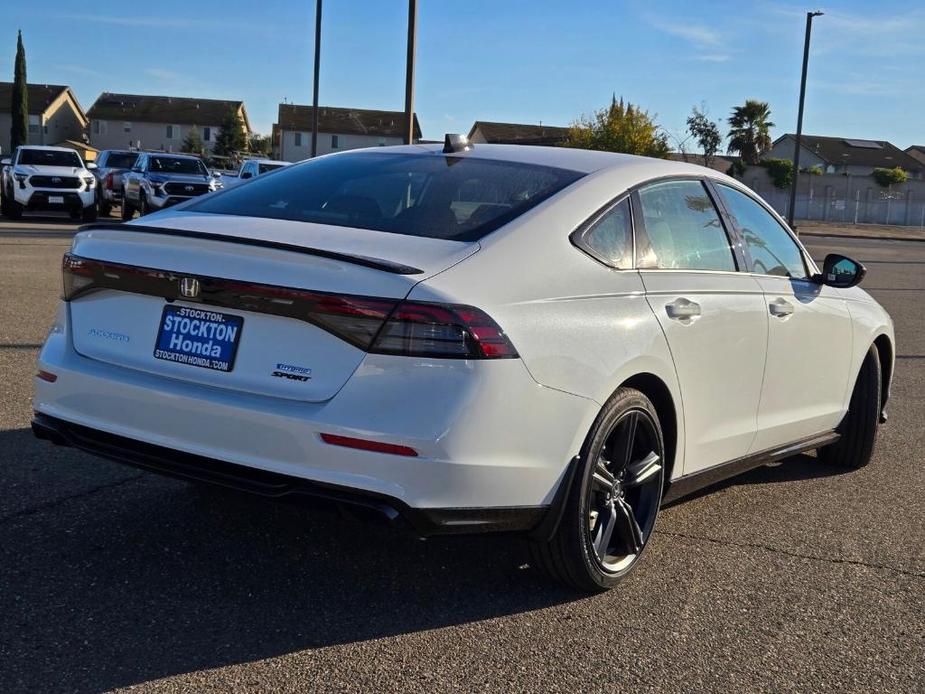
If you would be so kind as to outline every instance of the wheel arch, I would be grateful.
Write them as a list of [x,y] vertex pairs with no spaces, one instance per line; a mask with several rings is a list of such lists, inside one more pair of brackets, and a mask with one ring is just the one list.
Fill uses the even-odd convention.
[[664,479],[666,485],[670,483],[678,457],[679,441],[679,411],[668,385],[657,375],[647,372],[643,372],[630,377],[621,383],[619,387],[627,387],[636,389],[646,395],[655,407],[662,430],[665,444],[665,451],[668,465]]
[[879,360],[881,368],[881,382],[879,410],[882,416],[890,394],[890,388],[894,363],[894,348],[890,337],[883,332],[873,340],[873,345],[877,347]]

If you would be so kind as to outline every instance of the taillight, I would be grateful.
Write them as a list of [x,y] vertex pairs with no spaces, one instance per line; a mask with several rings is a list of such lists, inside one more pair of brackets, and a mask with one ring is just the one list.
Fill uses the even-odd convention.
[[[518,354],[504,332],[485,312],[471,306],[422,302],[322,292],[216,278],[199,277],[201,292],[198,301],[208,305],[287,317],[312,323],[364,351],[392,355],[460,359],[483,359],[516,358]],[[180,275],[169,271],[131,266],[91,259],[65,253],[63,260],[64,300],[69,301],[89,291],[106,289],[158,296],[170,301],[186,301],[179,293]]]
[[109,173],[105,178],[105,188],[109,190],[112,190],[113,186],[113,173]]
[[510,341],[497,324],[484,312],[471,306],[425,303],[403,301],[392,313],[368,350],[373,353],[444,358],[480,359],[513,358],[519,356]]

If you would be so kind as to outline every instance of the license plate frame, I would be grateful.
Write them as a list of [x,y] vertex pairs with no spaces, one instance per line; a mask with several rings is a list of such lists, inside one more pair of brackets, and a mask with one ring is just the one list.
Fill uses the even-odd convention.
[[48,195],[48,204],[63,205],[64,203],[64,197],[56,195]]
[[[229,373],[233,370],[243,330],[244,317],[203,308],[168,304],[163,307],[157,330],[153,354],[154,358],[179,364]],[[168,326],[168,317],[173,319]],[[188,323],[182,323],[183,319],[188,319]],[[229,331],[232,335],[227,340]]]

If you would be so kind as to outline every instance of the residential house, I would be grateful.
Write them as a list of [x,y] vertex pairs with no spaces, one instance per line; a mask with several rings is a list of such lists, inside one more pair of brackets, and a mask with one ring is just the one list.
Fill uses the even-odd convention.
[[230,111],[235,111],[241,119],[245,132],[250,133],[251,129],[243,101],[236,101],[179,97],[120,94],[104,92],[88,110],[90,143],[99,150],[135,147],[141,149],[180,152],[183,143],[192,130],[197,130],[207,150],[213,151],[222,122]]
[[[405,139],[405,117],[403,111],[389,111],[321,106],[318,115],[317,155],[344,150],[371,147],[403,144]],[[278,104],[278,121],[273,127],[273,156],[280,160],[294,162],[311,157],[311,142],[313,119],[313,107],[293,104]],[[414,142],[422,137],[416,114],[414,118]]]
[[[808,168],[818,166],[826,173],[832,173],[864,176],[870,175],[875,168],[890,168],[899,167],[905,170],[912,179],[922,179],[925,175],[925,163],[919,161],[889,142],[883,141],[802,135],[801,140],[800,166]],[[764,158],[779,158],[792,160],[794,155],[795,135],[785,134],[774,141],[771,150],[765,154]]]
[[924,165],[925,165],[925,145],[913,145],[904,150],[906,154],[915,159]]
[[510,144],[556,146],[564,143],[568,139],[569,128],[539,124],[523,124],[476,121],[469,132],[468,138],[473,143]]
[[[70,88],[62,85],[27,84],[29,113],[28,143],[36,145],[48,145],[66,140],[81,141],[88,123],[87,117]],[[0,150],[5,155],[10,151],[10,133],[12,122],[11,108],[13,84],[9,82],[0,82]]]
[[[685,152],[672,152],[667,155],[670,160],[684,162],[704,166],[704,159],[702,153]],[[737,157],[727,155],[715,154],[711,160],[709,167],[722,173],[727,173]]]

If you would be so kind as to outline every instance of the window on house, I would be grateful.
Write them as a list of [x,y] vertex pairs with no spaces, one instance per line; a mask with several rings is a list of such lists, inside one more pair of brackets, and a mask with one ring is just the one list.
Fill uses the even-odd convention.
[[126,133],[130,133],[132,130],[132,123],[130,122],[124,122],[123,125],[123,131]]
[[93,134],[101,135],[106,133],[106,121],[100,120],[94,120],[93,123],[92,130]]
[[339,139],[338,135],[332,135],[331,138],[331,148],[333,149],[337,149],[339,145]]
[[174,125],[167,125],[166,130],[166,136],[168,140],[180,139],[181,135],[180,126]]
[[204,127],[203,130],[203,138],[202,138],[204,142],[208,142],[211,141],[211,135],[212,131],[211,127]]
[[29,115],[29,124],[28,129],[30,133],[38,133],[41,126],[40,115]]
[[294,135],[295,142],[295,146],[297,147],[301,147],[302,145],[302,133],[297,131]]
[[384,137],[379,137],[378,142],[378,146],[385,146],[386,142]]

